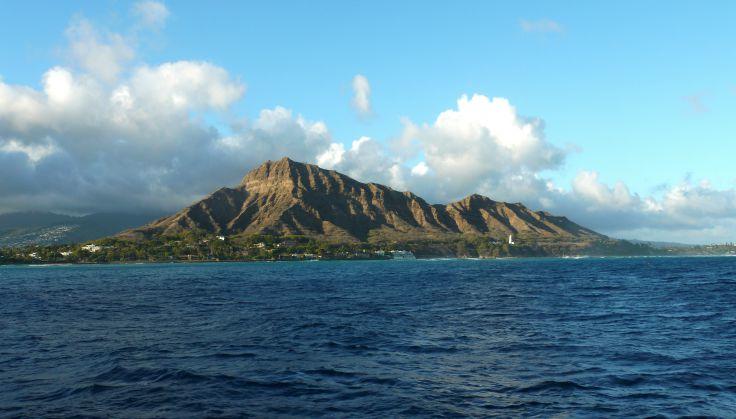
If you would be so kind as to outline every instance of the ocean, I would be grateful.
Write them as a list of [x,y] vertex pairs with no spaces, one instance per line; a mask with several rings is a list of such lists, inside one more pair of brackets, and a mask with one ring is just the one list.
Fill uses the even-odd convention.
[[610,258],[241,263],[0,267],[0,417],[340,417],[520,416],[527,417],[619,417],[703,415],[736,418],[736,258]]

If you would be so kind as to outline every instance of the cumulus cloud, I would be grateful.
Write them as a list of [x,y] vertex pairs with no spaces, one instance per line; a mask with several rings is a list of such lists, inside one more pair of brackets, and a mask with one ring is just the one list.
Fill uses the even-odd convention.
[[489,192],[504,188],[509,179],[533,178],[534,173],[559,167],[565,159],[565,152],[547,141],[544,136],[542,120],[521,117],[507,99],[491,98],[477,94],[470,97],[463,94],[457,102],[457,107],[440,113],[433,124],[415,125],[407,122],[405,129],[408,133],[400,141],[404,141],[410,136],[416,139],[427,169],[413,172],[432,172],[436,182],[431,190],[426,191],[440,200],[448,200],[460,197],[470,191]]
[[419,176],[424,176],[429,172],[429,168],[426,163],[423,161],[412,167],[411,172],[412,175]]
[[692,242],[701,241],[706,237],[714,241],[733,240],[733,230],[726,227],[736,225],[736,189],[716,189],[706,181],[695,183],[687,179],[675,185],[666,187],[660,197],[650,196],[642,197],[638,194],[630,192],[622,182],[616,182],[612,187],[600,181],[597,172],[582,172],[575,178],[571,191],[561,191],[553,197],[557,208],[562,211],[593,227],[620,237],[645,237]]
[[399,189],[406,189],[407,185],[403,179],[405,169],[399,160],[389,155],[383,144],[368,137],[364,136],[352,142],[349,150],[339,143],[332,143],[328,149],[317,157],[317,164],[326,168],[338,170],[354,178],[362,180],[383,183]]
[[631,194],[627,186],[621,182],[616,182],[614,186],[610,187],[599,181],[599,176],[598,172],[582,171],[574,179],[572,185],[572,189],[575,194],[590,204],[589,208],[596,210],[601,208],[612,209],[628,208],[635,204],[639,204],[639,199]]
[[325,124],[320,121],[309,121],[300,115],[294,116],[291,110],[281,107],[277,107],[273,109],[266,109],[261,111],[258,118],[251,125],[239,127],[235,134],[224,137],[217,142],[216,146],[226,155],[240,156],[240,167],[236,170],[242,175],[246,167],[249,168],[268,159],[278,159],[285,156],[301,161],[314,162],[323,151],[328,149],[332,143],[332,138]]
[[365,76],[358,74],[352,79],[352,85],[353,93],[352,104],[358,115],[363,117],[371,115],[372,111],[370,98],[371,92],[371,88],[368,80]]
[[[155,67],[143,66],[136,69],[130,80],[130,87],[135,91],[142,102],[151,106],[169,108],[173,110],[190,109],[215,109],[224,110],[241,97],[246,89],[240,82],[232,80],[227,71],[210,63],[204,62],[180,61],[179,62],[165,63]],[[118,93],[125,95],[125,90]]]
[[69,43],[69,50],[74,62],[91,75],[105,82],[114,82],[127,63],[134,58],[135,53],[130,41],[121,35],[114,33],[109,33],[103,36],[94,27],[90,22],[85,19],[79,18],[67,28],[66,33]]
[[559,23],[555,21],[550,19],[545,18],[543,19],[533,20],[529,20],[523,19],[519,21],[519,25],[521,29],[525,32],[548,33],[560,33],[564,31],[564,27]]
[[[130,61],[113,58],[110,62],[89,64],[86,56],[78,55],[69,67],[56,66],[43,73],[40,89],[0,81],[0,193],[3,197],[0,211],[36,209],[76,212],[120,210],[127,211],[173,210],[221,186],[237,183],[244,172],[265,159],[288,155],[311,162],[333,142],[324,123],[310,121],[283,108],[266,109],[253,121],[238,122],[231,119],[230,107],[244,96],[245,86],[235,77],[213,63],[185,60],[154,65],[130,65]],[[94,35],[92,45],[100,51],[111,51],[122,37],[112,34],[104,37]],[[99,33],[87,21],[72,23],[70,32]],[[69,41],[73,45],[78,39],[75,34]]]
[[168,9],[165,4],[155,1],[139,1],[133,5],[133,12],[140,20],[143,25],[157,29],[163,27],[170,14]]

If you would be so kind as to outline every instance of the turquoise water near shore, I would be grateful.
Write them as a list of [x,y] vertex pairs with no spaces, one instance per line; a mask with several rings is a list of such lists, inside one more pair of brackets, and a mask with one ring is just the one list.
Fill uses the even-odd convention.
[[246,263],[0,267],[0,415],[10,417],[67,416],[71,415],[109,417],[256,416],[550,416],[555,415],[625,417],[660,414],[669,416],[692,415],[736,416],[736,258],[625,258]]

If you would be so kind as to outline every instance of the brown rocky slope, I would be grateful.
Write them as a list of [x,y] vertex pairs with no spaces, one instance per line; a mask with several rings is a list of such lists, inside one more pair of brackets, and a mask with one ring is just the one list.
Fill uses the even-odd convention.
[[563,217],[530,210],[520,203],[498,202],[484,196],[473,194],[459,201],[445,205],[429,203],[410,192],[400,192],[379,184],[359,182],[338,172],[284,158],[278,161],[268,161],[247,174],[236,188],[221,188],[209,196],[175,214],[155,221],[147,225],[125,232],[122,236],[139,238],[180,233],[192,229],[200,229],[214,234],[231,235],[253,234],[302,235],[333,241],[409,240],[443,238],[460,235],[479,235],[505,240],[509,234],[537,241],[554,241],[577,242],[606,238]]

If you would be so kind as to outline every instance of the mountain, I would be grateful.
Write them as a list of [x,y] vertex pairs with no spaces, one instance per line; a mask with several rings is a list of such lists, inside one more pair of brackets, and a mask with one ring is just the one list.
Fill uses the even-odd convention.
[[180,233],[196,229],[215,234],[230,235],[252,234],[301,235],[332,241],[346,241],[407,240],[445,238],[460,235],[475,235],[492,237],[504,242],[510,233],[516,237],[538,241],[560,241],[575,242],[596,240],[606,237],[560,216],[530,210],[521,204],[500,202],[475,194],[449,204],[431,204],[410,192],[400,192],[379,184],[362,183],[338,172],[284,158],[278,161],[268,161],[247,174],[239,185],[233,188],[223,188],[175,214],[123,233],[120,237],[141,238]]
[[99,213],[82,216],[75,216],[65,215],[48,212],[16,212],[12,213],[0,214],[0,247],[35,245],[63,244],[83,242],[112,235],[155,219],[158,215],[147,215]]

